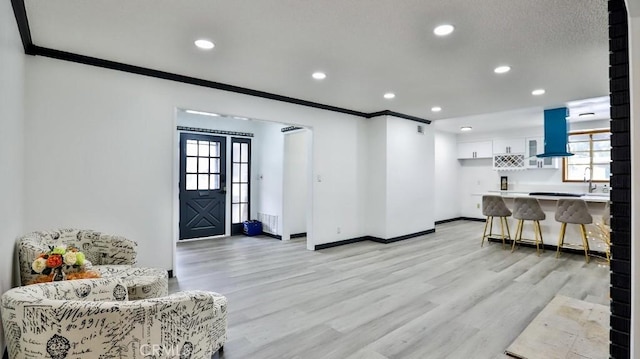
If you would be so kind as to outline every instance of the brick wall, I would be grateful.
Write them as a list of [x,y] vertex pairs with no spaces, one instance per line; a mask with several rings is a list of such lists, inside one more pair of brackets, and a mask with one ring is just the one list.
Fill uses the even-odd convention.
[[630,358],[631,278],[631,173],[630,130],[630,112],[628,31],[627,14],[624,0],[608,0],[609,14],[610,83],[612,148],[611,155],[612,160],[611,169],[611,210],[612,218],[611,222],[612,234],[611,286],[610,290],[611,300],[611,309],[610,354],[611,358]]

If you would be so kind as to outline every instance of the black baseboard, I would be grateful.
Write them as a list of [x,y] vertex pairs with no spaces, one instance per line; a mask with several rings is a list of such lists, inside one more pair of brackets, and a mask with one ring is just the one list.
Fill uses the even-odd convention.
[[173,278],[173,270],[171,269],[172,270],[168,270],[168,278]]
[[[568,253],[584,255],[584,250],[577,248],[569,248],[563,247],[561,250],[562,253]],[[556,252],[557,248],[557,245],[545,244],[542,247],[546,250]],[[536,248],[535,243],[529,242],[520,242],[517,246]],[[597,256],[605,257],[606,255],[604,252],[589,250],[589,254]],[[489,237],[486,239],[490,242],[502,243],[502,238]],[[507,243],[510,247],[514,241],[512,239],[505,239],[505,243]]]
[[460,220],[472,221],[479,222],[486,222],[486,218],[482,218],[466,217],[460,217]]
[[362,236],[364,237],[360,237],[349,239],[333,242],[316,245],[315,244],[314,250],[318,250],[330,248],[359,242],[368,240],[371,238],[368,236]]
[[282,236],[278,235],[276,235],[269,233],[263,231],[261,234],[268,237],[280,240],[282,240]]
[[428,234],[435,233],[435,228],[431,229],[406,235],[385,239],[373,236],[365,236],[334,242],[317,245],[313,249],[318,250],[359,242],[367,240],[372,241],[378,243],[386,244],[408,239]]
[[461,220],[465,217],[456,217],[454,218],[448,219],[436,221],[435,224],[435,225],[439,225],[442,224],[456,221]]
[[380,243],[386,244],[417,237],[428,234],[435,233],[435,228],[423,231],[405,235],[391,238],[387,239],[380,238],[378,237],[368,236],[368,239],[375,242]]
[[301,233],[292,234],[290,235],[290,239],[305,237],[307,236],[307,233],[305,232]]
[[437,221],[436,220],[435,225],[438,225],[451,222],[462,220],[469,221],[481,222],[485,222],[487,220],[484,218],[464,217],[457,217],[453,218],[444,220]]

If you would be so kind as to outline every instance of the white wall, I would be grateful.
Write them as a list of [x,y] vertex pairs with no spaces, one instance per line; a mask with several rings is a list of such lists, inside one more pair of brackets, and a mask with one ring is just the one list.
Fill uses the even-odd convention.
[[457,140],[455,134],[439,131],[435,131],[434,136],[435,158],[434,185],[434,217],[435,221],[445,220],[460,217],[459,194],[460,190],[457,181],[460,168],[460,164],[457,159]]
[[[27,92],[26,128],[29,138],[26,154],[25,186],[30,189],[25,196],[25,228],[31,230],[67,226],[90,228],[122,234],[139,242],[139,265],[173,268],[172,253],[176,229],[173,223],[173,204],[175,108],[189,108],[285,123],[297,124],[313,128],[313,173],[322,177],[322,182],[313,182],[313,227],[308,237],[308,246],[362,236],[362,225],[358,222],[361,196],[359,190],[364,183],[358,173],[358,130],[366,119],[253,97],[150,78],[39,57],[27,58],[26,88]],[[342,233],[337,236],[334,229],[340,225]]]
[[308,153],[307,149],[309,130],[299,130],[284,134],[285,145],[284,150],[284,211],[285,231],[289,234],[296,234],[305,233],[307,224],[306,220],[307,204],[308,172]]
[[368,140],[367,145],[368,150],[365,158],[367,163],[366,170],[367,176],[366,187],[367,185],[366,197],[367,205],[365,209],[366,215],[367,231],[369,235],[380,238],[387,238],[387,227],[386,214],[387,198],[386,194],[387,182],[387,120],[386,116],[381,116],[370,119],[367,125],[366,131]]
[[270,126],[262,125],[255,135],[261,139],[253,148],[254,158],[260,158],[253,176],[255,182],[254,186],[257,198],[252,205],[255,209],[256,213],[262,213],[270,216],[274,216],[278,219],[269,224],[263,222],[263,230],[274,235],[283,235],[283,197],[284,163],[284,135],[281,131],[282,126]]
[[[24,65],[24,54],[10,2],[5,1],[0,4],[0,153],[0,243],[4,247],[0,254],[0,294],[12,287],[12,283],[17,284],[14,277],[18,274],[14,269],[14,246],[15,240],[23,231],[23,183],[24,139],[23,135]],[[0,351],[4,351],[5,344],[3,331],[0,324]]]
[[[387,115],[387,238],[391,238],[424,231],[434,229],[434,131],[432,126],[402,119]],[[425,129],[423,134],[417,133],[417,126],[421,126]]]

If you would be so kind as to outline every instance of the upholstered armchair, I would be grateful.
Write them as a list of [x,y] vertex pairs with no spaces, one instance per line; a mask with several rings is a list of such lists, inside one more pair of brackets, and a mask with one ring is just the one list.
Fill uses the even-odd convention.
[[30,284],[38,275],[32,273],[31,265],[38,255],[49,250],[49,246],[63,244],[74,246],[83,252],[85,256],[94,266],[107,265],[133,265],[136,261],[136,243],[121,236],[111,235],[91,230],[69,229],[60,229],[51,231],[38,231],[26,234],[17,239],[21,281],[22,285]]
[[180,292],[162,298],[128,301],[126,288],[119,278],[108,278],[65,281],[32,285],[14,288],[6,292],[1,299],[1,313],[9,356],[13,359],[52,358],[56,359],[113,358],[173,358],[208,359],[223,346],[227,338],[227,301],[225,297],[214,292],[194,291]]

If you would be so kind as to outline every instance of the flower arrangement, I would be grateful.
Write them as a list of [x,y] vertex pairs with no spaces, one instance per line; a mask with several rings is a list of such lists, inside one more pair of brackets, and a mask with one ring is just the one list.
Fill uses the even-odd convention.
[[46,253],[41,254],[33,261],[32,266],[33,272],[39,274],[50,275],[55,269],[62,268],[63,265],[79,268],[85,264],[85,255],[76,248],[64,245],[58,246],[49,246],[50,250]]

